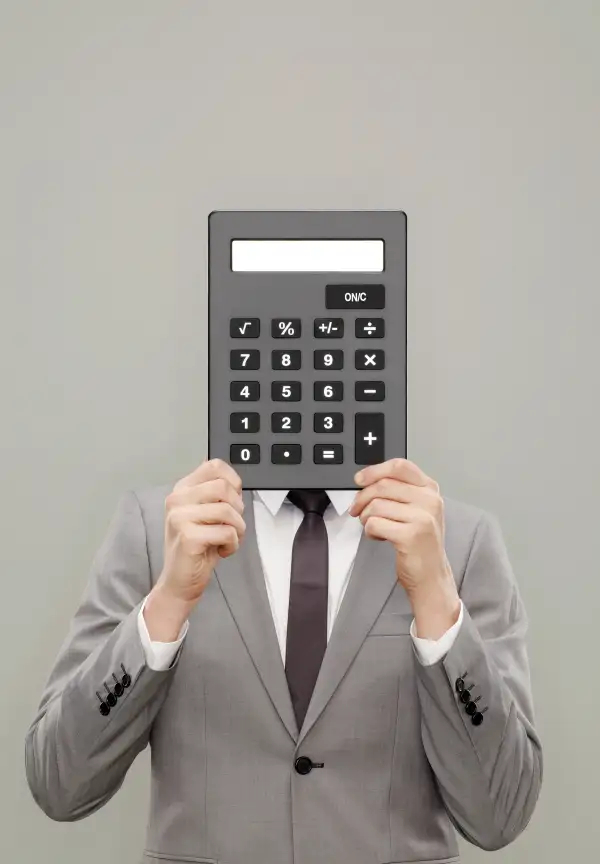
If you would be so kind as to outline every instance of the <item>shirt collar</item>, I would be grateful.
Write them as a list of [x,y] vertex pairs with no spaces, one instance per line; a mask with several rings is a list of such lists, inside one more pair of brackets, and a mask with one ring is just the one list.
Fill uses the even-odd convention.
[[[253,495],[254,501],[258,498],[262,501],[274,517],[278,513],[287,495],[289,490],[277,490],[254,490]],[[339,516],[347,511],[356,493],[354,490],[325,490],[330,498],[332,504]]]

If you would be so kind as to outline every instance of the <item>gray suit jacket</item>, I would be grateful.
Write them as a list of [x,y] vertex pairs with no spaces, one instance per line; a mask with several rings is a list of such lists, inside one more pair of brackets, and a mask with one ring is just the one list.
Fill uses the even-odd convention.
[[[26,774],[37,804],[54,820],[77,820],[97,810],[118,791],[135,756],[150,744],[152,769],[150,816],[142,862],[218,862],[222,864],[382,864],[386,861],[437,864],[458,861],[457,832],[482,849],[498,849],[513,840],[526,826],[536,805],[542,778],[542,750],[535,728],[525,639],[527,619],[496,519],[485,512],[446,498],[446,550],[465,607],[463,624],[452,648],[442,660],[429,667],[420,665],[410,638],[411,607],[395,576],[393,547],[362,536],[351,578],[333,629],[303,728],[297,730],[256,544],[251,493],[245,493],[247,533],[237,554],[219,563],[191,617],[188,635],[171,669],[159,673],[146,666],[136,621],[141,602],[159,575],[163,561],[164,500],[171,486],[125,493],[93,564],[91,577],[26,738]],[[479,709],[486,708],[481,725],[474,726],[454,685],[459,676],[465,678]],[[107,715],[101,713],[99,697],[127,672],[131,680]],[[295,761],[302,756],[321,766],[300,774]]]

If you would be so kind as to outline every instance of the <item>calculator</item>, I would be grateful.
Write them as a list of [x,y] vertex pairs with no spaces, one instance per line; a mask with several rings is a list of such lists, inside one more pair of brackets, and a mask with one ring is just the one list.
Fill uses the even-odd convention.
[[236,468],[245,489],[278,489],[301,488],[355,489],[354,474],[363,466],[406,455],[406,214],[401,210],[221,211],[213,211],[208,218],[208,364],[209,368],[208,433],[208,458],[221,458]]

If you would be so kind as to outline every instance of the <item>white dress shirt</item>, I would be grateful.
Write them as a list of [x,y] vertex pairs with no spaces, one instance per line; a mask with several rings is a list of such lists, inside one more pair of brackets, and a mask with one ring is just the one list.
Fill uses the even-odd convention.
[[[253,492],[253,503],[257,542],[273,619],[284,665],[285,659],[293,538],[303,519],[302,511],[286,499],[287,490],[261,490]],[[359,518],[350,516],[348,509],[356,493],[352,490],[326,490],[331,502],[323,516],[327,528],[329,556],[327,640],[331,634],[334,622],[348,584],[363,528]],[[188,621],[184,624],[177,641],[168,643],[151,641],[143,615],[144,601],[138,617],[138,627],[147,665],[156,672],[166,670],[172,663],[187,633]],[[444,656],[453,644],[462,623],[463,609],[461,601],[459,619],[437,641],[415,636],[415,621],[411,623],[410,633],[420,662],[426,665],[432,665]]]

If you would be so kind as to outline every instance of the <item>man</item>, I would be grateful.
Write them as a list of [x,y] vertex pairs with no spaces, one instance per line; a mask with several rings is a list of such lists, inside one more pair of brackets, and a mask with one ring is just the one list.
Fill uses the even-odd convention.
[[144,861],[255,864],[377,864],[384,862],[457,862],[457,832],[481,849],[498,849],[515,839],[530,821],[542,782],[542,749],[535,729],[525,640],[527,619],[496,520],[485,512],[441,496],[438,484],[409,460],[395,459],[362,469],[355,477],[359,492],[308,490],[245,492],[233,467],[219,460],[207,461],[173,487],[125,494],[93,566],[91,578],[26,739],[26,775],[35,800],[53,820],[77,820],[97,810],[116,793],[136,755],[150,743],[152,760],[151,805]]

